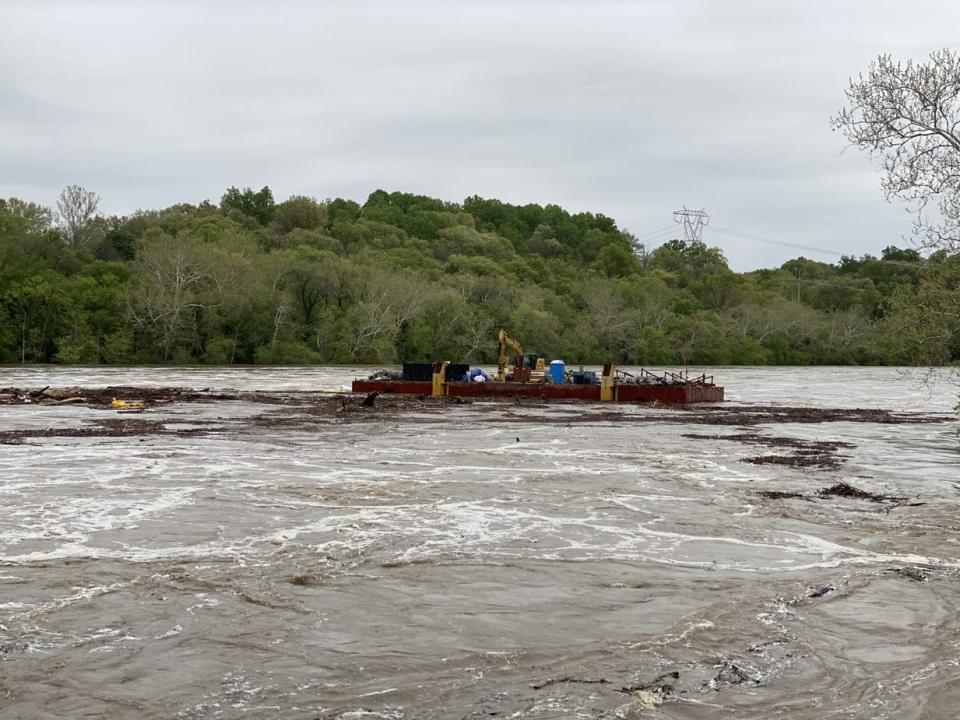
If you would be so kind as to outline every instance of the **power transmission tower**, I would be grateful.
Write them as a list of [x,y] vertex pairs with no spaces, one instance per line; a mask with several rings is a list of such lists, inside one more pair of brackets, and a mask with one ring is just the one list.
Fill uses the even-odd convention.
[[673,216],[674,221],[682,225],[685,239],[688,243],[702,243],[702,239],[703,227],[709,224],[709,216],[704,209],[696,210],[689,210],[684,206],[682,210],[674,211]]

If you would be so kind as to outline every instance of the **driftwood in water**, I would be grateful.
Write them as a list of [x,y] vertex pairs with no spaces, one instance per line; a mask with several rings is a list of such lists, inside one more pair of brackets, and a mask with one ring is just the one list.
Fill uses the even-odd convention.
[[85,397],[77,396],[60,399],[41,400],[39,404],[46,405],[64,405],[80,403],[86,403],[87,399]]

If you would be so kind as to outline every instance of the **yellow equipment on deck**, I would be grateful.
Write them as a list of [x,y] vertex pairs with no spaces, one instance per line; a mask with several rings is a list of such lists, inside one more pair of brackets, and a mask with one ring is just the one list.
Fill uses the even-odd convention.
[[[507,334],[505,330],[501,329],[498,338],[499,342],[498,351],[498,370],[496,378],[498,382],[505,382],[508,374],[514,375],[518,369],[525,372],[524,353],[523,348],[519,341]],[[535,366],[529,369],[530,371],[522,381],[544,382],[545,360],[541,357],[536,360]],[[512,355],[507,351],[512,351]]]
[[446,373],[449,362],[444,361],[435,363],[432,376],[432,397],[440,397],[446,395]]
[[601,402],[609,402],[617,400],[617,387],[616,368],[612,363],[604,364],[601,376],[600,395]]
[[513,351],[513,367],[523,367],[523,349],[521,345],[518,341],[507,334],[505,330],[500,329],[498,338],[499,342],[498,351],[498,363],[497,382],[505,382],[507,368],[510,364],[511,357],[508,354],[508,348]]

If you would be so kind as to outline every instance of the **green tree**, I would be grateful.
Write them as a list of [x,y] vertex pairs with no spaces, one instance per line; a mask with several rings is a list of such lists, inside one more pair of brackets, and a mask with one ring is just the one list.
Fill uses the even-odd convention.
[[275,207],[273,214],[273,219],[277,226],[278,231],[283,235],[295,229],[312,230],[325,228],[328,220],[326,208],[314,199],[306,196],[294,195]]
[[269,186],[265,186],[255,193],[251,188],[245,187],[242,191],[235,187],[231,187],[226,190],[220,201],[220,207],[225,210],[231,209],[236,210],[253,219],[263,226],[267,225],[273,217],[275,210],[275,202]]

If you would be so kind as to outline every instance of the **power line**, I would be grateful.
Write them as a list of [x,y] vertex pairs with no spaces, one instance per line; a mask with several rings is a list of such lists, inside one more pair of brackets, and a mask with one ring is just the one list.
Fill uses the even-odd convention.
[[709,230],[736,238],[762,242],[769,244],[787,247],[825,254],[838,257],[843,257],[842,253],[812,246],[780,241],[767,237],[714,226],[709,226]]
[[[850,257],[856,261],[857,257],[813,246],[778,241],[767,237],[714,226],[710,226],[708,229],[737,238],[758,241],[788,247],[826,254],[838,257]],[[921,271],[927,267],[922,260],[914,262],[886,259],[880,257],[873,260],[889,265],[898,265]]]
[[[675,222],[682,223],[684,220],[683,213],[688,213],[696,216],[702,214],[704,221],[700,227],[696,228],[697,219],[693,219],[695,230],[701,231],[705,227],[710,230],[727,236],[813,252],[839,257],[847,257],[844,253],[809,245],[780,241],[770,237],[709,225],[709,217],[703,210],[697,211],[690,211],[684,208],[684,210],[674,212]],[[649,242],[655,242],[671,236],[673,229],[672,225],[651,231],[637,238],[642,238]],[[913,262],[875,258],[879,262],[886,264],[903,266],[920,271],[927,269],[923,262]],[[687,237],[687,229],[685,225],[684,230]]]
[[638,239],[643,239],[648,237],[652,235],[658,235],[668,230],[672,232],[674,228],[673,229],[673,224],[669,226],[665,226],[661,228],[656,229],[644,234],[635,236]]
[[655,235],[650,236],[643,238],[638,238],[638,240],[642,240],[644,242],[652,243],[661,241],[669,238],[671,239],[675,237],[677,232],[672,227],[669,231],[665,231]]

